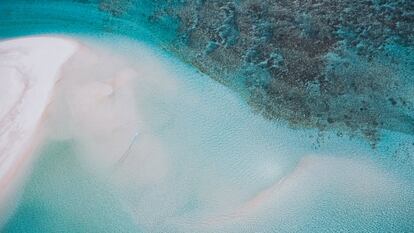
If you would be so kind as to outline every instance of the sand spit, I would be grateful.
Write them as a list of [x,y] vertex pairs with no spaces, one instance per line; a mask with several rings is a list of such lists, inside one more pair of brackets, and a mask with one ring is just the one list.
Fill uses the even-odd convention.
[[7,212],[13,207],[11,203],[15,203],[9,198],[14,198],[14,194],[21,178],[27,169],[28,162],[38,141],[40,136],[39,127],[42,123],[43,114],[47,106],[50,102],[54,86],[59,77],[59,70],[63,63],[76,51],[77,43],[71,40],[54,37],[29,37],[25,38],[9,40],[0,42],[0,163],[0,217],[0,225],[4,220]]

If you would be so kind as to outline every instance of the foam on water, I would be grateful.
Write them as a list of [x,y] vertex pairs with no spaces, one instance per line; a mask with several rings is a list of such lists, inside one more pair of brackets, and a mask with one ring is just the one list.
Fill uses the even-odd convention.
[[[54,101],[49,109],[47,146],[36,168],[15,216],[5,228],[5,232],[250,232],[331,232],[336,231],[369,232],[408,232],[413,230],[414,197],[411,154],[404,166],[392,167],[396,162],[389,158],[395,148],[385,140],[374,151],[369,144],[357,138],[351,139],[332,135],[315,148],[315,131],[291,129],[281,124],[268,121],[257,115],[234,93],[160,50],[121,38],[109,38],[99,41],[83,38],[83,45],[62,69],[62,78],[56,87]],[[389,140],[406,141],[412,140],[389,132]]]

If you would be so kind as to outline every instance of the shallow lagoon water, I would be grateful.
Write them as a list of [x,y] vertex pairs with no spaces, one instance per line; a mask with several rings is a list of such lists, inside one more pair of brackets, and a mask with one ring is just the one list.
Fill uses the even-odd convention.
[[56,84],[54,100],[49,107],[46,128],[46,139],[14,214],[4,228],[3,232],[333,232],[337,230],[357,232],[408,232],[412,231],[413,195],[412,156],[409,148],[400,154],[408,153],[407,159],[401,162],[396,154],[397,147],[393,141],[410,142],[410,137],[390,132],[386,134],[389,141],[385,140],[374,150],[364,139],[325,135],[323,142],[317,143],[316,131],[290,128],[282,123],[269,121],[252,112],[239,96],[168,54],[146,44],[117,37],[97,40],[97,38],[80,38],[82,48],[62,67],[61,80]]
[[[157,47],[156,41],[141,25],[134,25],[71,1],[45,5],[42,1],[25,5],[12,1],[1,3],[0,30],[2,38],[50,32],[73,36],[80,42],[82,48],[63,66],[60,80],[56,85],[53,100],[47,110],[46,136],[34,158],[31,174],[27,176],[16,207],[1,232],[224,232],[414,232],[414,180],[412,136],[394,132],[383,131],[382,139],[374,150],[364,138],[340,136],[328,132],[321,138],[316,130],[291,128],[284,123],[265,120],[251,109],[237,94]],[[135,40],[114,36],[110,33],[127,35]]]

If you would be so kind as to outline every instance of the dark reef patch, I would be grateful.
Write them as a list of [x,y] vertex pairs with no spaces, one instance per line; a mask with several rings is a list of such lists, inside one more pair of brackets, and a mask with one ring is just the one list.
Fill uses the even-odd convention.
[[168,47],[180,56],[221,82],[239,90],[254,109],[270,119],[287,120],[292,126],[317,128],[321,130],[343,131],[352,134],[362,134],[374,145],[380,137],[381,128],[410,134],[414,134],[413,90],[414,82],[414,5],[412,1],[374,0],[353,1],[347,0],[336,1],[320,0],[290,1],[281,0],[221,1],[170,1],[168,7],[158,8],[156,15],[170,15],[180,22],[175,40],[167,42]]

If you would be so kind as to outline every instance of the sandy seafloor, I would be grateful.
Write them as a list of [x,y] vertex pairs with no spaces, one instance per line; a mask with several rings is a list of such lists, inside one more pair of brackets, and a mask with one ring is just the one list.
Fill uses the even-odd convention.
[[146,232],[241,232],[414,232],[414,183],[412,147],[400,147],[413,141],[412,136],[385,131],[382,139],[375,150],[362,138],[326,134],[321,142],[317,143],[317,131],[291,128],[282,123],[268,121],[251,111],[238,95],[165,52],[145,43],[118,37],[95,38],[47,35],[0,42],[1,115],[0,128],[0,214],[1,232]]

